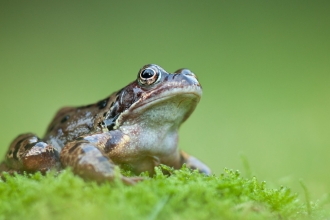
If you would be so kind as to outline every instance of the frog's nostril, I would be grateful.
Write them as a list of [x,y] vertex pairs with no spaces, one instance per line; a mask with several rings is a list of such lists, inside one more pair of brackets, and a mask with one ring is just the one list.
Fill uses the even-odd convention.
[[195,74],[191,72],[185,73],[186,76],[191,76],[196,78]]
[[196,76],[193,72],[188,69],[183,69],[182,74],[186,75],[187,76],[191,76],[195,78],[196,78]]
[[196,76],[193,72],[188,69],[184,68],[178,70],[174,73],[178,74],[182,74],[187,76],[191,76],[196,78]]

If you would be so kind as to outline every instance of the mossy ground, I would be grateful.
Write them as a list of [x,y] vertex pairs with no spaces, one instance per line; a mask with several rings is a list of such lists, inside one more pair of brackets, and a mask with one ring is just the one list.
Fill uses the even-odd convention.
[[[65,170],[56,176],[53,172],[43,176],[39,173],[24,176],[20,175],[13,176],[6,176],[6,181],[0,181],[0,219],[127,219],[282,219],[323,218],[324,216],[317,203],[310,202],[308,208],[303,201],[298,200],[297,195],[293,193],[287,188],[271,189],[267,188],[266,183],[258,181],[256,177],[244,178],[236,171],[226,170],[221,176],[206,176],[184,168],[175,171],[163,166],[156,168],[157,173],[153,178],[149,178],[133,186],[127,186],[118,181],[111,183],[98,184],[94,182],[87,182],[76,176],[69,170]],[[162,173],[162,169],[169,171],[173,174],[168,176]]]

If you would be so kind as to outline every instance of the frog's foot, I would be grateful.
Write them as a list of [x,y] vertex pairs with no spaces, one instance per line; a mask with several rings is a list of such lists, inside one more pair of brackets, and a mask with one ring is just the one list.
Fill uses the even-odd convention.
[[[61,162],[63,166],[67,166],[72,168],[73,172],[78,175],[85,179],[90,180],[94,180],[98,182],[113,181],[116,175],[115,169],[116,165],[112,161],[103,151],[102,148],[106,144],[108,136],[105,134],[97,134],[88,136],[81,137],[72,142],[65,145],[61,152],[60,157]],[[120,176],[121,179],[125,184],[132,185],[141,180],[142,179]]]
[[207,175],[210,175],[211,173],[211,172],[210,168],[203,163],[201,161],[194,157],[190,155],[183,151],[180,151],[181,159],[182,166],[184,164],[186,164],[187,167],[191,169],[197,169],[198,171]]
[[59,159],[59,154],[53,146],[46,143],[41,140],[34,134],[29,133],[18,136],[11,144],[8,151],[5,156],[5,160],[0,167],[0,171],[5,171],[10,173],[17,172],[19,173],[24,171],[29,172],[33,172],[40,171],[44,173],[52,168],[57,168],[60,166]]

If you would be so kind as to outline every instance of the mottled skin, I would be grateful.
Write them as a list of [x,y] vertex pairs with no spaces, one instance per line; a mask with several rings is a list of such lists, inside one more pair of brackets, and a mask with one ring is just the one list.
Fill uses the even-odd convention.
[[[153,64],[146,65],[139,71],[137,79],[122,89],[97,103],[76,108],[72,107],[63,108],[58,112],[48,128],[45,137],[41,139],[31,133],[20,135],[11,144],[3,162],[0,166],[0,171],[15,172],[34,172],[38,171],[45,172],[51,169],[59,170],[68,166],[72,168],[73,172],[84,178],[99,181],[113,180],[116,166],[131,170],[135,175],[147,170],[150,174],[154,174],[154,167],[160,164],[164,164],[178,169],[185,163],[189,167],[207,174],[211,173],[210,169],[200,161],[184,152],[178,150],[177,144],[178,140],[178,128],[192,113],[199,101],[202,93],[201,87],[195,75],[189,69],[181,69],[172,74],[167,73],[163,68]],[[120,176],[125,183],[132,184],[142,178],[129,177]]]

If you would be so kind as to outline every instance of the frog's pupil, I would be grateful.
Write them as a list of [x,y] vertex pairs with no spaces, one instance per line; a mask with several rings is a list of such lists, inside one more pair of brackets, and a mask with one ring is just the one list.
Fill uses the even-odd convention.
[[141,77],[147,79],[153,77],[155,73],[153,70],[149,69],[145,69],[141,74]]

